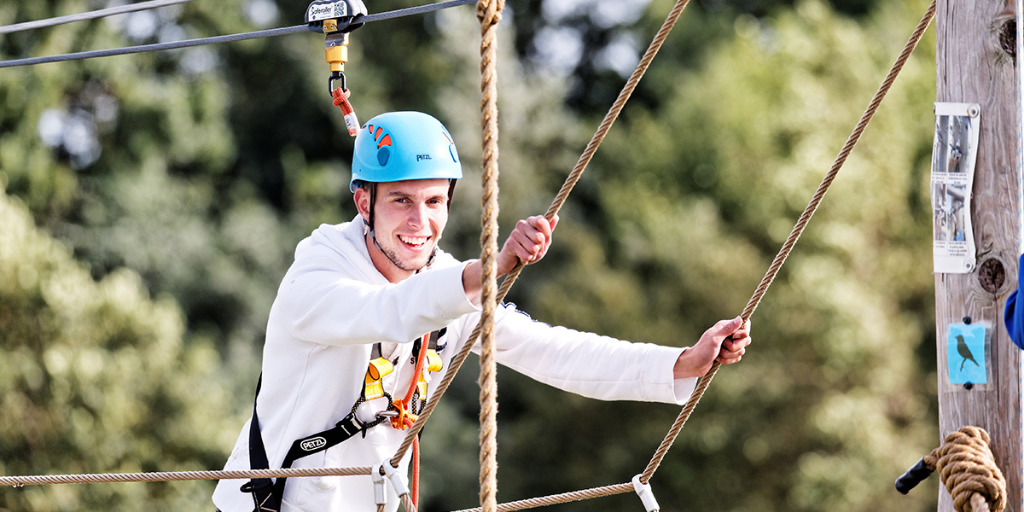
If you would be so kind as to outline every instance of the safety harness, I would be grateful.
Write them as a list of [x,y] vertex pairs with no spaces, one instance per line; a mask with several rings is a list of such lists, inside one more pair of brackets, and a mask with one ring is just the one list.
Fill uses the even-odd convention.
[[[426,334],[414,342],[412,358],[416,368],[416,378],[411,379],[410,387],[400,401],[384,390],[383,378],[393,372],[398,360],[391,361],[382,356],[382,348],[380,342],[374,345],[364,382],[363,391],[349,413],[332,428],[295,440],[288,451],[281,467],[289,468],[297,459],[324,451],[343,442],[360,433],[365,437],[367,430],[388,421],[393,428],[404,430],[414,424],[426,403],[427,383],[425,369],[430,372],[439,372],[444,364],[438,353],[447,346],[439,342],[446,332],[446,328]],[[275,479],[252,479],[241,487],[242,492],[252,493],[255,507],[254,512],[276,512],[280,511],[286,478]],[[251,469],[269,469],[269,463],[259,426],[256,403],[262,382],[262,373],[257,385],[249,433],[249,456]],[[388,408],[378,414],[372,422],[362,422],[355,413],[362,403],[378,398],[388,398]],[[415,504],[418,500],[419,460],[418,437],[413,444],[413,461],[412,495]]]

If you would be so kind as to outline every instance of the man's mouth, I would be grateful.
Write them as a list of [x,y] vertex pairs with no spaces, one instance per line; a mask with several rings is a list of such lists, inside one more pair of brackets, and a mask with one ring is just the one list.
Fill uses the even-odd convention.
[[398,235],[398,238],[404,243],[416,247],[422,246],[427,243],[430,237],[419,237],[402,235]]

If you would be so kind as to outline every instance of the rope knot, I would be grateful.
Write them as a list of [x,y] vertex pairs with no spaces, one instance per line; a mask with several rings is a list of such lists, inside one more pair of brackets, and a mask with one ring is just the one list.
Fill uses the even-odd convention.
[[[919,464],[925,471],[910,479],[919,481],[935,470],[939,471],[941,480],[952,497],[955,510],[959,512],[977,511],[979,505],[987,504],[991,512],[1001,512],[1006,506],[1006,480],[996,464],[990,446],[990,436],[984,429],[972,426],[966,426],[948,435],[942,445],[923,458]],[[911,487],[917,482],[909,482]]]
[[477,16],[481,24],[483,30],[489,27],[497,25],[501,19],[501,14],[504,8],[505,0],[478,0],[476,8]]

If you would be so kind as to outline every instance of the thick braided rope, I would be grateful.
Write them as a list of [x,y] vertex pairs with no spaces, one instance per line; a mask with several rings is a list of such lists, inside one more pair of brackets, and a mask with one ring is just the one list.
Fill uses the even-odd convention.
[[[634,492],[633,483],[627,483],[608,486],[541,497],[521,500],[498,505],[497,512],[505,512],[535,508],[601,497]],[[483,512],[480,508],[455,511],[458,512]]]
[[[580,178],[600,145],[671,31],[689,0],[676,0],[676,3],[606,115],[544,216],[551,221],[563,205],[571,191]],[[444,377],[431,396],[416,422],[409,431],[391,462],[394,467],[398,467],[399,462],[411,446],[412,440],[419,432],[449,386],[480,335],[479,323],[470,336],[468,341],[452,359]],[[498,293],[498,301],[503,300],[523,269],[523,265],[519,264],[505,276]]]
[[480,488],[479,495],[481,507],[485,512],[494,512],[497,506],[497,390],[496,375],[497,369],[495,345],[494,320],[498,304],[497,289],[498,220],[498,185],[499,167],[497,91],[497,29],[504,6],[504,0],[478,0],[476,12],[481,25],[481,45],[480,49],[482,146],[483,150],[481,241],[482,287],[481,298],[482,312],[479,324],[481,329],[481,345],[479,387],[480,391],[479,478]]
[[[858,141],[906,62],[920,40],[935,14],[936,4],[933,0],[900,54],[877,91],[825,177],[821,183],[743,311],[742,316],[744,321],[749,320],[751,316],[801,235],[852,150]],[[717,360],[702,378],[654,455],[641,477],[641,482],[646,484],[662,461],[675,439],[706,390],[721,365]]]
[[277,478],[370,475],[371,467],[351,467],[349,468],[303,468],[248,470],[190,471],[90,474],[21,476],[0,477],[0,486],[11,486],[18,487],[27,485],[67,484],[132,482],[153,482],[170,481]]
[[953,498],[954,507],[957,512],[978,512],[982,510],[1000,512],[1006,507],[1006,480],[996,464],[990,448],[990,436],[984,429],[972,426],[966,426],[948,435],[942,445],[923,458],[926,467],[931,470],[938,470],[941,480]]

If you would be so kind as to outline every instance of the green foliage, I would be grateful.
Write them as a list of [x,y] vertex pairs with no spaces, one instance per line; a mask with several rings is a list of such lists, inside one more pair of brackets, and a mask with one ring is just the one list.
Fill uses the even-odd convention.
[[[152,301],[136,273],[120,269],[96,283],[67,248],[36,228],[26,208],[17,200],[0,195],[0,298],[0,331],[2,335],[0,373],[0,473],[7,475],[162,471],[211,468],[222,462],[223,444],[231,442],[234,426],[212,411],[223,410],[229,398],[219,372],[219,358],[209,340],[196,339],[184,346],[184,324],[181,312],[170,297]],[[0,490],[0,510],[172,510],[207,506],[211,485],[202,483],[41,486]]]

